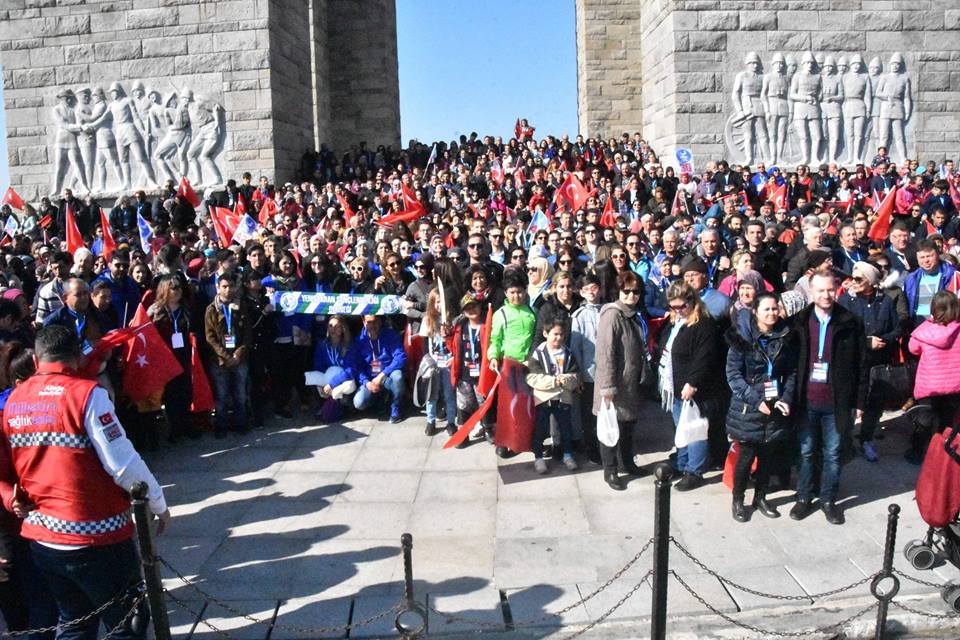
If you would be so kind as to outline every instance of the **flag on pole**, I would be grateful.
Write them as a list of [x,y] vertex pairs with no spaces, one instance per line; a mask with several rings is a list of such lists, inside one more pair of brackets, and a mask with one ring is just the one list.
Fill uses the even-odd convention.
[[138,233],[142,250],[148,255],[152,255],[152,241],[154,233],[152,228],[138,211],[137,216]]
[[580,180],[573,173],[569,173],[559,189],[560,194],[567,201],[574,212],[580,209],[587,201],[590,196],[590,194]]
[[240,217],[240,221],[233,234],[232,241],[242,245],[248,240],[252,238],[258,227],[257,222],[252,217],[245,213]]
[[502,185],[505,179],[505,174],[503,168],[498,160],[495,159],[491,162],[490,169],[491,176],[495,182],[498,186]]
[[896,184],[891,191],[889,191],[877,209],[877,215],[868,233],[868,237],[872,240],[878,243],[882,243],[886,240],[889,233],[892,222],[893,211],[897,189]]
[[350,206],[348,201],[340,193],[336,194],[336,198],[343,210],[345,219],[345,222],[348,227],[352,219],[356,214]]
[[240,217],[246,213],[246,205],[245,205],[242,197],[238,197],[237,201],[234,206],[233,213],[235,216]]
[[112,234],[112,231],[106,215],[101,208],[100,212],[101,224],[103,239],[103,248],[102,253],[105,259],[109,261],[110,257],[117,246]]
[[182,176],[178,187],[177,194],[187,201],[194,209],[200,205],[201,201],[193,189],[190,183],[186,177]]
[[380,219],[377,224],[388,225],[400,222],[406,222],[418,219],[427,212],[421,203],[416,198],[416,194],[405,184],[401,184],[401,199],[404,206],[403,212],[398,214],[390,214]]
[[788,209],[787,184],[785,183],[773,192],[772,201],[774,205],[774,210]]
[[76,251],[84,246],[83,238],[78,228],[72,208],[69,204],[66,207],[66,235],[67,251],[73,255]]
[[431,151],[429,155],[427,164],[426,165],[426,170],[436,161],[437,155],[437,145],[435,142],[432,146]]
[[24,207],[24,202],[11,186],[8,188],[3,197],[2,202],[4,204],[8,204],[11,208],[22,211]]
[[521,139],[523,131],[521,123],[519,118],[517,118],[515,123],[514,130],[515,137],[519,140]]
[[172,379],[182,373],[183,369],[151,321],[136,328],[133,335],[127,340],[124,359],[125,363],[122,384],[123,392],[134,401],[141,401],[160,390]]
[[616,215],[613,208],[613,199],[612,194],[609,194],[605,202],[602,214],[599,220],[599,225],[606,227],[611,228],[615,227]]
[[4,234],[11,237],[11,238],[15,235],[19,228],[19,224],[15,215],[11,214],[8,218],[4,226],[3,230]]
[[269,219],[276,215],[279,211],[276,202],[271,198],[263,199],[263,203],[259,212],[258,219],[261,224],[266,225]]
[[549,218],[540,208],[537,208],[534,213],[529,224],[527,234],[532,238],[536,233],[542,229],[546,229],[548,232],[552,230],[552,224]]

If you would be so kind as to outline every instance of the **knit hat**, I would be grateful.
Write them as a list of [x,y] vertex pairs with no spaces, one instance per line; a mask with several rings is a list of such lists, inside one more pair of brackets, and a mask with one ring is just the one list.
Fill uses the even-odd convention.
[[864,261],[858,261],[853,266],[853,270],[859,272],[870,284],[870,285],[875,287],[880,281],[881,275],[879,270],[873,265]]
[[706,263],[698,257],[694,256],[690,256],[681,262],[680,269],[682,275],[688,272],[696,272],[709,275],[709,270]]

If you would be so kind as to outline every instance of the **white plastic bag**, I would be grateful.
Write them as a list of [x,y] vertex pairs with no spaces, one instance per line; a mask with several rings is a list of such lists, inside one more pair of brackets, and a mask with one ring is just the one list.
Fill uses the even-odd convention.
[[612,402],[601,399],[600,409],[597,418],[597,439],[603,444],[609,447],[613,447],[617,445],[619,438],[619,429],[615,405]]
[[706,440],[708,436],[708,419],[702,416],[695,402],[688,400],[683,402],[678,424],[676,429],[675,438],[675,446],[679,449],[687,446],[692,443]]

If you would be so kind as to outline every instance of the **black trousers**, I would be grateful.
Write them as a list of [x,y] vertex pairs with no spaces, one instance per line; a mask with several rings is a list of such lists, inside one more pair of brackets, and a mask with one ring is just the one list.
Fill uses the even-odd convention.
[[634,462],[633,431],[634,424],[630,423],[619,423],[619,438],[616,446],[610,447],[598,441],[601,460],[605,473],[621,470],[627,473],[632,473],[636,471],[637,467]]
[[584,382],[582,390],[579,395],[579,404],[583,446],[585,454],[593,461],[600,459],[599,446],[596,433],[597,423],[597,416],[592,412],[593,405],[594,383],[590,382]]
[[769,483],[771,455],[775,450],[770,444],[742,442],[738,441],[739,455],[734,471],[734,478],[733,495],[734,499],[743,499],[745,494],[754,459],[757,459],[757,469],[755,477],[755,495],[765,494]]

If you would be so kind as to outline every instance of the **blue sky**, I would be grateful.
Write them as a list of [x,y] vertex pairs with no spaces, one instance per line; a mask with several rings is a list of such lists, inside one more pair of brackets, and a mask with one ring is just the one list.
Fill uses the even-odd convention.
[[511,136],[516,117],[527,117],[539,134],[577,134],[575,0],[487,0],[483,3],[466,0],[396,0],[398,36],[402,144],[413,138],[426,142],[449,140],[472,131],[481,134]]
[[[466,0],[396,0],[398,39],[402,143],[413,137],[425,142],[452,139],[471,132],[511,137],[516,117],[527,117],[540,134],[577,133],[576,60],[574,0],[487,0],[483,3]],[[2,92],[0,85],[0,196],[8,186],[6,131]]]

